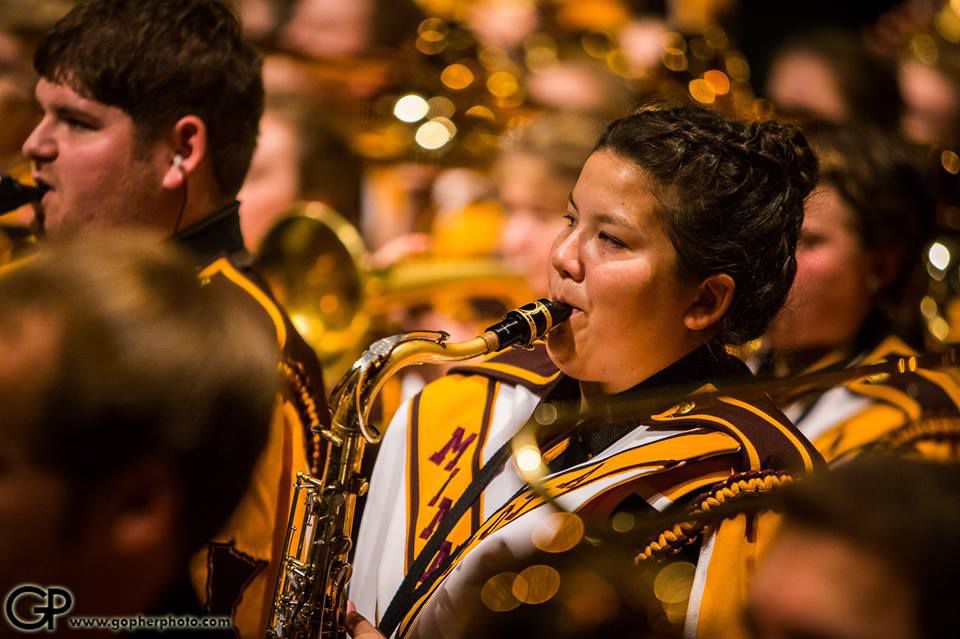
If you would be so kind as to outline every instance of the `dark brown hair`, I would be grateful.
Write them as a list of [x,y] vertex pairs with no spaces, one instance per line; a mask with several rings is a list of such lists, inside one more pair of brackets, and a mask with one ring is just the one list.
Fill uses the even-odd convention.
[[212,168],[221,195],[232,198],[242,185],[254,150],[264,98],[260,58],[254,49],[242,40],[240,22],[223,3],[216,0],[91,0],[80,3],[56,24],[37,49],[33,63],[38,73],[49,81],[65,84],[84,96],[121,109],[133,119],[141,143],[154,141],[180,118],[191,114],[200,117],[207,127]]
[[721,321],[715,339],[726,344],[740,344],[759,336],[783,304],[796,273],[795,251],[803,218],[804,201],[817,181],[817,160],[798,128],[773,121],[747,124],[701,108],[689,106],[669,107],[651,106],[611,123],[598,141],[597,150],[608,150],[636,164],[653,182],[661,207],[661,221],[679,257],[679,277],[687,283],[698,283],[711,274],[726,273],[734,279],[736,286],[733,303]]

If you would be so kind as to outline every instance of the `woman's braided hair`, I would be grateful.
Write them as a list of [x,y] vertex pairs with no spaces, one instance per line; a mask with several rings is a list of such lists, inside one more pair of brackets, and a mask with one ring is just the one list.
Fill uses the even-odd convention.
[[817,182],[818,161],[799,128],[774,121],[747,123],[732,120],[718,113],[691,106],[648,106],[609,124],[597,144],[596,151],[606,150],[633,162],[654,181],[665,230],[679,256],[679,276],[684,283],[698,283],[711,274],[727,273],[737,285],[731,306],[720,322],[716,340],[728,344],[740,344],[760,336],[783,304],[796,273],[795,251],[803,218],[804,201]]

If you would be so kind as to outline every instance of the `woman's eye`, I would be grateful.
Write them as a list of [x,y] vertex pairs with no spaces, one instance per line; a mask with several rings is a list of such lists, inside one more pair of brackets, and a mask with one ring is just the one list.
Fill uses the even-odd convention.
[[604,232],[600,232],[599,236],[603,241],[615,247],[620,248],[625,248],[626,244],[617,238],[608,234]]
[[575,217],[569,213],[564,213],[563,218],[566,222],[568,227],[572,227],[575,225],[576,221]]

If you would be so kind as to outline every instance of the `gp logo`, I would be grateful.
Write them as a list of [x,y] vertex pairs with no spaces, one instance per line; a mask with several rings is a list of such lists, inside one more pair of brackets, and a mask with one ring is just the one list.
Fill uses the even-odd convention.
[[73,606],[73,596],[67,589],[57,586],[42,587],[34,584],[22,584],[9,592],[4,599],[4,615],[10,627],[27,632],[55,632],[57,618],[70,612]]

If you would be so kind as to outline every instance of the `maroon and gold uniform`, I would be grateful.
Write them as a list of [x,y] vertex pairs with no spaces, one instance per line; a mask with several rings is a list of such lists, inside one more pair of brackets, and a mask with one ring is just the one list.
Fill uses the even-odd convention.
[[[778,399],[799,428],[814,444],[829,463],[839,463],[872,451],[892,452],[933,460],[957,460],[960,441],[960,380],[955,370],[912,370],[908,364],[901,373],[860,379],[819,393],[797,397],[786,394]],[[858,357],[844,361],[839,357],[827,356],[805,372],[815,372],[828,367],[859,366],[915,356],[917,352],[895,335],[888,335]]]
[[[607,518],[624,508],[667,513],[701,500],[706,504],[733,499],[739,494],[764,491],[820,464],[822,458],[768,400],[745,402],[729,396],[698,405],[697,393],[713,390],[715,381],[749,374],[739,361],[703,346],[620,397],[649,396],[652,388],[669,387],[672,396],[681,388],[688,398],[678,404],[664,403],[650,416],[627,420],[591,419],[546,447],[550,471],[543,485],[563,509],[591,519]],[[478,365],[458,367],[403,406],[388,429],[375,471],[359,538],[351,596],[361,613],[379,624],[405,574],[452,507],[492,456],[532,417],[542,423],[579,400],[579,383],[556,370],[541,348],[534,352],[514,351],[498,355]],[[396,637],[456,636],[477,604],[476,598],[486,580],[512,562],[521,562],[535,550],[530,539],[554,511],[539,493],[526,485],[510,461],[490,482],[442,542],[424,577],[437,577],[418,594],[396,630]],[[751,566],[776,524],[774,515],[750,514],[732,518],[705,534],[687,528],[665,531],[650,545],[650,555],[669,553],[674,542],[694,551],[698,567],[685,628],[694,637],[736,636],[736,616]]]
[[278,562],[291,506],[292,490],[297,472],[315,470],[319,464],[320,447],[310,428],[329,419],[320,366],[316,356],[299,335],[252,267],[252,257],[245,252],[239,224],[238,205],[234,203],[195,226],[177,235],[173,240],[195,256],[200,279],[207,285],[224,287],[236,293],[237,303],[250,307],[276,335],[281,354],[280,369],[286,381],[276,409],[266,448],[256,468],[247,493],[223,530],[191,561],[191,580],[209,615],[231,615],[241,637],[262,637],[271,603]]

